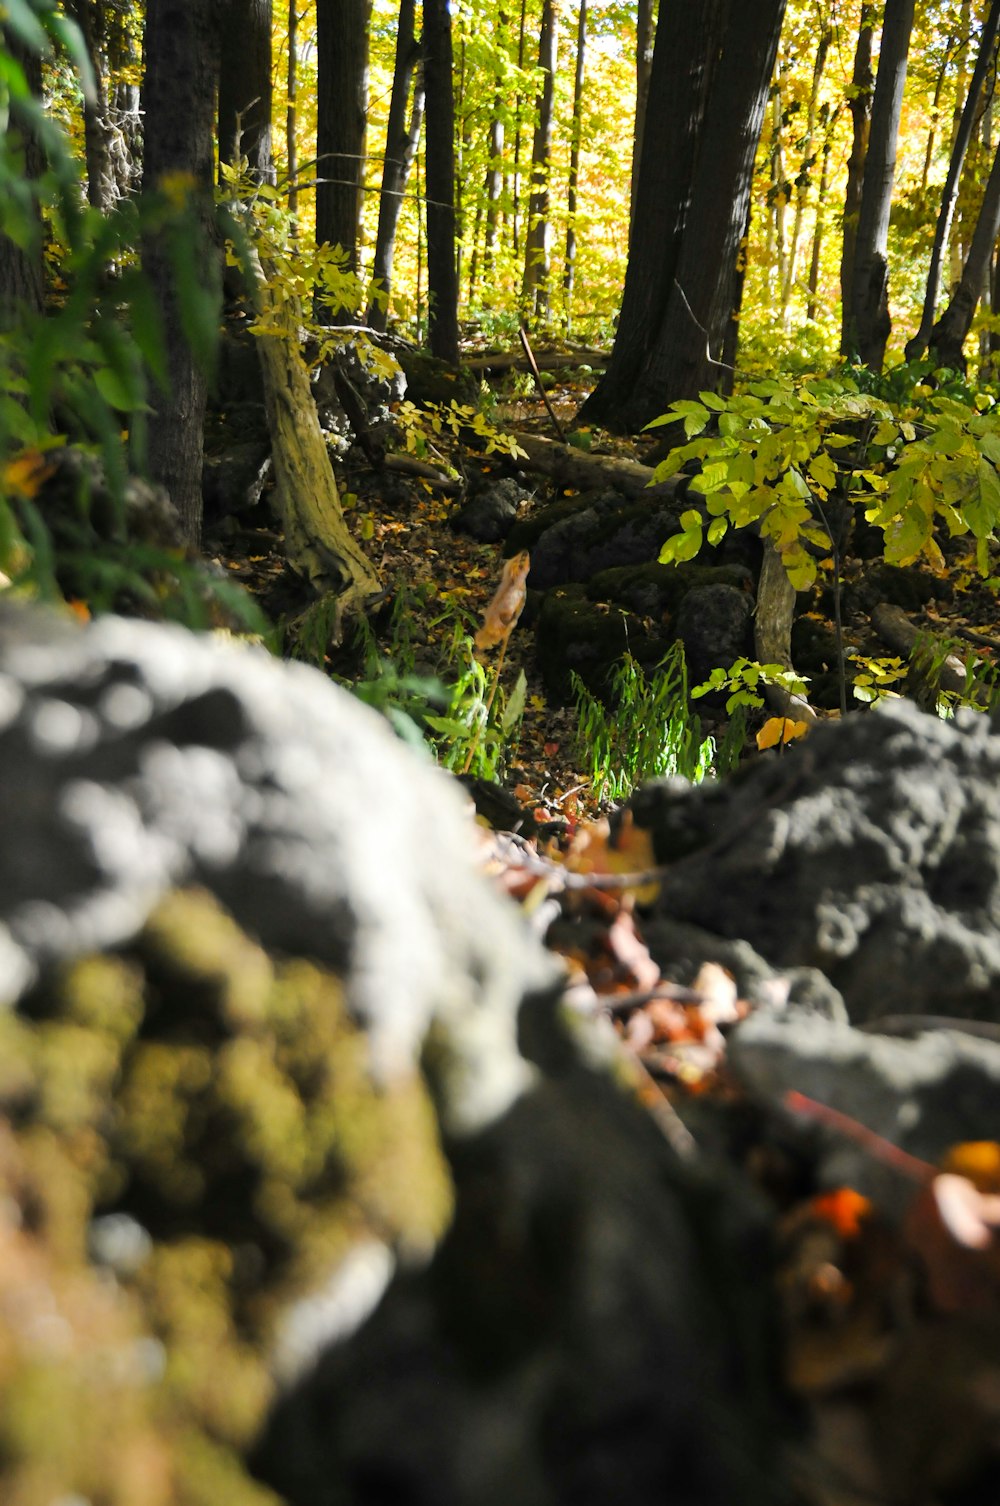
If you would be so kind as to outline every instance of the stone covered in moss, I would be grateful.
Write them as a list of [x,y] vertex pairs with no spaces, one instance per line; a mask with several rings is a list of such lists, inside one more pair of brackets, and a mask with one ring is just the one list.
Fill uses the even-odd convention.
[[[6,1247],[0,1311],[27,1280],[43,1315],[0,1327],[0,1415],[7,1445],[0,1456],[0,1499],[34,1506],[71,1493],[124,1506],[157,1506],[158,1500],[257,1506],[270,1496],[245,1473],[241,1455],[261,1426],[275,1389],[270,1358],[296,1300],[318,1288],[355,1245],[372,1238],[423,1254],[435,1245],[450,1217],[451,1191],[430,1098],[418,1072],[376,1084],[364,1035],[348,1017],[337,977],[308,961],[272,959],[202,890],[165,897],[133,944],[114,953],[80,958],[25,998],[19,1015],[4,1015],[0,1114],[16,1128],[0,1140],[5,1198],[0,1243]],[[115,1485],[118,1457],[154,1460],[162,1493],[124,1469]],[[109,1406],[114,1418],[109,1432],[99,1420]],[[51,1344],[43,1339],[43,1316],[54,1332]]]

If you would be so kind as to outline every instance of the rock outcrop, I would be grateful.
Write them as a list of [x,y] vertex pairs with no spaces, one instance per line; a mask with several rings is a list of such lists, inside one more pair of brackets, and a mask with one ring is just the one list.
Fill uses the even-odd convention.
[[26,1506],[81,1499],[116,1506],[383,1506],[500,1506],[776,1502],[763,1251],[743,1194],[680,1163],[645,1112],[615,1085],[595,1039],[562,1025],[558,969],[474,867],[467,814],[445,777],[398,745],[377,718],[314,671],[167,627],[106,618],[85,629],[7,605],[0,609],[0,1208],[0,1498]]

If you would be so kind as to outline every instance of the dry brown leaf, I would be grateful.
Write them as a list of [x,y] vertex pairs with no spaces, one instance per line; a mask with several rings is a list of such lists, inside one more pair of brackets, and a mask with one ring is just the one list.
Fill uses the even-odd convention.
[[526,581],[530,567],[530,554],[523,549],[505,563],[499,585],[485,612],[482,626],[474,637],[475,645],[480,651],[494,647],[509,635],[521,614],[526,600]]

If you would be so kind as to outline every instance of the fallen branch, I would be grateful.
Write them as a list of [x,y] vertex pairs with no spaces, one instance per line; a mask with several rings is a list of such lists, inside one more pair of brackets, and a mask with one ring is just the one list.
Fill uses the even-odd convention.
[[[889,648],[911,659],[911,669],[927,683],[928,678],[921,668],[920,664],[912,659],[913,649],[921,638],[931,637],[943,645],[944,641],[937,635],[930,634],[911,623],[900,607],[880,602],[873,610],[871,616],[872,626]],[[936,675],[934,688],[959,695],[966,694],[968,683],[967,665],[956,654],[947,654]]]
[[526,330],[523,326],[519,329],[520,340],[538,391],[541,397],[559,442],[565,443],[566,435],[551,404],[543,383],[539,369],[532,351]]

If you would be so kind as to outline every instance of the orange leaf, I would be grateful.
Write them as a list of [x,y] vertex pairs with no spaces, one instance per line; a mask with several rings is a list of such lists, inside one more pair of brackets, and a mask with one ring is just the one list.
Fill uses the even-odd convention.
[[767,720],[756,735],[757,748],[762,751],[778,745],[783,746],[795,739],[805,736],[809,730],[809,723],[804,721],[796,721],[788,718],[774,717]]
[[840,1238],[845,1240],[857,1237],[860,1233],[862,1221],[871,1214],[872,1206],[869,1200],[850,1187],[841,1187],[815,1197],[809,1203],[810,1211],[817,1217],[832,1226]]

